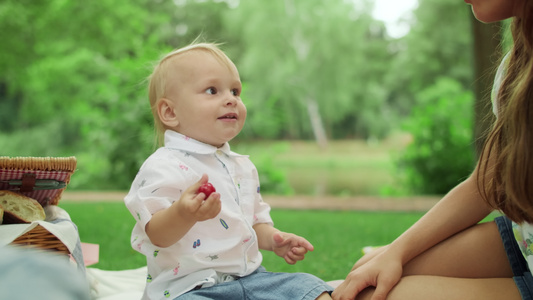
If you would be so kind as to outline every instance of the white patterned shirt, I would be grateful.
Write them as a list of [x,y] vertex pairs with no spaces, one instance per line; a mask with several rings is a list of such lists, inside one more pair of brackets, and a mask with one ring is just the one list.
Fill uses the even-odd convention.
[[[173,131],[165,131],[165,146],[154,152],[142,165],[125,200],[126,205],[137,221],[132,233],[131,242],[133,248],[147,257],[147,285],[142,299],[172,299],[200,285],[206,287],[229,280],[236,276],[246,276],[256,270],[262,262],[262,256],[258,248],[257,236],[252,226],[259,223],[273,224],[270,214],[270,206],[263,201],[260,194],[257,170],[247,156],[237,154],[231,151],[228,142],[219,148],[197,141]],[[163,248],[153,245],[145,232],[145,227],[154,213],[171,206],[187,188],[198,181],[204,173],[208,175],[209,181],[221,195],[222,210],[215,218],[197,223],[190,229],[186,235],[173,245]]]

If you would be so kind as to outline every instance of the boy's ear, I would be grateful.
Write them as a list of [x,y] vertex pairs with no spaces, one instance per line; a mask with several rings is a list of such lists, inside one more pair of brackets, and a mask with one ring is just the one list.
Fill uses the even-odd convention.
[[160,98],[157,104],[157,109],[159,117],[162,123],[166,126],[170,128],[174,128],[178,126],[179,125],[179,121],[177,116],[175,112],[174,104],[171,100],[164,98]]

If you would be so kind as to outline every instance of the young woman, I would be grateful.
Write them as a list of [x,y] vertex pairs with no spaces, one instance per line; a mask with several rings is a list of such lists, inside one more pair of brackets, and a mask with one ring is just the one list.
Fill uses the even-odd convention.
[[[356,263],[344,282],[332,293],[333,299],[370,299],[374,300],[393,299],[507,299],[533,299],[533,278],[529,270],[533,265],[533,252],[529,245],[533,239],[533,28],[533,0],[466,0],[472,7],[474,14],[479,21],[487,23],[513,18],[512,26],[514,46],[502,63],[495,84],[496,96],[494,100],[495,112],[498,117],[476,168],[470,177],[450,191],[436,206],[391,244],[369,254]],[[494,209],[501,210],[505,215],[492,222],[478,223]]]

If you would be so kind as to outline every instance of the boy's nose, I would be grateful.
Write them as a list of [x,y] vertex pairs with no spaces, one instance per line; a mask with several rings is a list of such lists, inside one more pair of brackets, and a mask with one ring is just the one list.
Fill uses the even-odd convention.
[[237,103],[237,99],[236,99],[237,97],[232,94],[231,94],[226,97],[226,105],[235,105]]

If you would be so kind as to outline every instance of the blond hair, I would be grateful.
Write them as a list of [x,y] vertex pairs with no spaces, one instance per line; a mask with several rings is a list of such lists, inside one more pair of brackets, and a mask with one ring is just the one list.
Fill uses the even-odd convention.
[[511,219],[518,223],[526,222],[533,223],[533,23],[533,4],[529,1],[525,1],[523,9],[523,16],[514,18],[511,27],[514,43],[510,53],[507,67],[498,96],[498,117],[483,149],[479,163],[478,185],[484,198],[490,206],[503,212]]
[[167,128],[165,126],[160,120],[157,106],[160,99],[167,97],[168,87],[167,79],[172,72],[180,72],[171,65],[172,59],[177,57],[184,53],[192,51],[205,51],[211,54],[223,64],[231,68],[233,64],[227,55],[219,48],[220,44],[212,43],[199,43],[193,42],[192,44],[175,50],[163,56],[155,66],[153,71],[149,77],[148,94],[150,104],[154,120],[155,142],[155,146],[160,148],[164,143],[164,133]]

